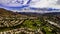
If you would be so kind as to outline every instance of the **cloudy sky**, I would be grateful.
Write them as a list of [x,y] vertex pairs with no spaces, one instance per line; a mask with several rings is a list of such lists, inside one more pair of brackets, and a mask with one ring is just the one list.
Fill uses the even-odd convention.
[[[29,6],[31,6],[31,7],[53,7],[54,6],[54,7],[57,7],[60,6],[59,4],[60,4],[60,0],[31,0]],[[22,2],[22,0],[9,0],[9,1],[8,0],[0,0],[0,4],[6,5],[6,6],[16,6],[16,7],[22,5],[21,3],[23,3],[24,6],[29,0],[23,0],[24,2]],[[17,1],[19,1],[17,2]],[[18,3],[18,2],[20,2]],[[57,4],[58,4],[58,5]]]
[[32,0],[30,4],[30,7],[33,7],[40,8],[38,7],[42,8],[47,7],[56,8],[60,8],[60,7],[59,3],[60,5],[60,0]]
[[[57,9],[60,9],[60,0],[23,0],[23,2],[22,2],[22,0],[10,0],[8,1],[8,0],[0,0],[0,4],[4,5],[3,8],[11,9],[11,10],[14,10],[15,9],[15,10],[18,10],[19,9],[20,10],[20,8],[22,5],[28,5],[28,7],[27,8],[57,8]],[[15,8],[7,8],[7,5],[9,7],[11,6],[11,7],[15,7]],[[27,4],[28,1],[30,1],[30,3],[29,4]],[[0,9],[2,6],[0,5]],[[18,1],[18,2],[15,2]],[[23,4],[20,3],[23,3]],[[20,6],[20,7],[17,6]],[[5,6],[6,6],[6,7]],[[24,8],[23,9],[24,9]]]

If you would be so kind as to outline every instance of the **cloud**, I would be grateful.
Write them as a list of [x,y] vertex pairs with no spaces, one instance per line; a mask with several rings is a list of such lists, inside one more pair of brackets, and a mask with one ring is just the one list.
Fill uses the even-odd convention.
[[60,8],[60,4],[59,6],[57,3],[58,0],[32,0],[29,7],[41,8]]
[[24,5],[29,1],[27,0],[0,0],[0,4],[1,4],[5,6],[10,6],[8,7],[12,6],[10,7],[16,7]]
[[[17,12],[38,12],[39,13],[39,11],[34,11],[34,10],[29,9],[30,7],[33,7],[33,8],[57,8],[57,9],[60,9],[60,5],[57,3],[58,2],[58,0],[31,0],[31,2],[28,4],[27,10],[20,10],[21,4],[18,3],[18,4],[16,4],[14,3],[14,0],[13,0],[13,4],[11,4],[11,2],[10,2],[10,4],[6,4],[6,3],[9,3],[9,1],[12,1],[10,0],[8,1],[8,0],[0,0],[0,4],[6,5],[6,6],[12,6],[12,7],[16,7],[16,8],[7,8],[7,7],[2,7],[2,8],[5,8],[5,9],[10,10],[16,12],[17,11]],[[29,0],[23,0],[25,1],[23,5],[25,5]],[[42,12],[48,12],[48,11],[40,11],[42,13]],[[26,9],[26,8],[22,8],[22,9]],[[50,11],[50,12],[54,12],[54,11]],[[56,13],[57,11],[55,11]],[[17,1],[15,0],[15,1]],[[19,7],[18,7],[19,6]],[[0,7],[1,8],[1,7]],[[29,9],[29,10],[28,9]],[[60,11],[59,12],[60,12]]]

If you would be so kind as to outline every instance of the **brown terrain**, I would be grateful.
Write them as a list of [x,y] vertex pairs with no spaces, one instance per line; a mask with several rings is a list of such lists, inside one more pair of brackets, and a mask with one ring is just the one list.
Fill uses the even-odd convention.
[[17,12],[15,12],[3,9],[4,8],[0,8],[0,34],[60,34],[60,15],[54,15],[48,14],[50,15],[46,14],[45,15],[39,14],[30,14],[32,13],[28,14],[20,14]]

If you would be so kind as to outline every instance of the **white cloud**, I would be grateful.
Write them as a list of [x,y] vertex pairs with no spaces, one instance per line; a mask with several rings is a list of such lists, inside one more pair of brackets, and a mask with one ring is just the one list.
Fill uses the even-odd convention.
[[[34,8],[57,8],[60,9],[60,5],[57,4],[57,2],[58,0],[31,0],[30,4],[29,4],[29,7],[27,7],[27,9],[31,7],[34,7]],[[11,9],[11,8],[2,7],[3,8],[7,9],[7,10],[10,10],[15,12],[17,11],[17,12],[38,12],[38,13],[40,12],[40,13],[43,13],[46,12],[47,13],[47,12],[54,12],[54,11],[39,11],[37,10],[37,11],[34,10],[30,10],[30,9],[29,10],[18,10],[18,9],[13,10],[15,8]],[[17,6],[21,6],[21,4],[20,3],[16,4],[16,3],[14,3],[14,0],[13,0],[13,4],[10,3],[10,4],[6,4],[6,3],[9,3],[9,1],[12,1],[12,0],[0,0],[0,5],[2,3],[3,5],[6,5],[6,6],[12,6],[15,7],[15,6],[17,7]],[[25,1],[23,5],[25,5],[27,3],[28,0],[24,0]],[[60,11],[55,11],[55,12],[60,12]],[[16,0],[15,0],[16,1]],[[20,1],[20,0],[19,0]],[[1,8],[1,7],[0,8]],[[23,8],[24,9],[24,8]],[[26,8],[25,9],[26,9]]]
[[[40,8],[49,7],[56,8],[60,8],[60,4],[59,6],[57,3],[58,0],[31,0],[30,5],[29,3],[29,7],[33,7]],[[16,3],[14,2],[18,0],[0,0],[0,4],[2,4],[8,6],[14,6],[12,7],[16,6],[14,7],[21,6],[21,4],[20,3]],[[22,5],[24,5],[30,0],[24,0],[24,4]],[[19,0],[17,1],[21,1],[23,0]],[[12,2],[11,3],[11,1],[12,1]]]
[[[27,0],[0,0],[0,4],[7,6],[17,7],[18,6],[24,5],[29,1]],[[18,2],[17,3],[17,1],[18,1]],[[23,1],[25,2],[22,2]],[[22,3],[24,4],[21,4]]]
[[60,8],[60,4],[59,6],[57,3],[58,0],[32,0],[29,7],[41,8],[47,7],[54,8]]

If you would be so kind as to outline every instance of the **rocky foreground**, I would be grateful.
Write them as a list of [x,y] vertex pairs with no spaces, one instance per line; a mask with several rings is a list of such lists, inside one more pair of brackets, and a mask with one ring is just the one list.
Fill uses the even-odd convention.
[[29,13],[31,14],[20,14],[16,12],[17,13],[3,9],[0,9],[0,34],[60,34],[60,22],[59,24],[60,20],[60,16],[58,15],[41,15],[35,14],[37,15],[33,14]]

